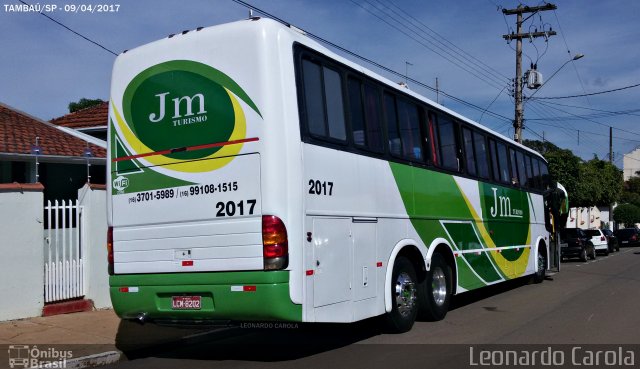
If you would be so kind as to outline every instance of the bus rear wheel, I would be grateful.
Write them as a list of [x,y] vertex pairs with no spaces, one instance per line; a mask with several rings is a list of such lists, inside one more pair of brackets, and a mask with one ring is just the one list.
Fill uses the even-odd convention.
[[421,320],[434,321],[438,321],[444,319],[448,311],[452,290],[452,273],[451,268],[445,261],[442,255],[437,253],[432,256],[430,269],[427,273],[424,281],[421,285],[419,293],[419,316]]
[[384,316],[385,326],[390,333],[403,333],[409,331],[412,327],[417,316],[418,307],[417,298],[417,289],[418,283],[415,269],[411,262],[405,257],[398,257],[395,262],[393,267],[391,288],[392,310]]
[[543,282],[545,278],[546,274],[547,262],[546,255],[542,250],[541,252],[542,245],[539,245],[537,253],[537,268],[536,272],[533,276],[533,282],[537,284]]

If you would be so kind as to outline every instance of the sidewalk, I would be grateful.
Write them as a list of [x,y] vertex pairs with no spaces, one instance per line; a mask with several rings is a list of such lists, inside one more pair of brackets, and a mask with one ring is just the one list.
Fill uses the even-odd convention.
[[[115,344],[120,320],[111,309],[58,315],[46,317],[37,317],[12,321],[0,322],[0,345],[28,345],[32,348],[37,346],[40,350],[46,350],[51,348],[71,350],[74,359],[99,354],[110,352],[110,360],[117,360],[119,356]],[[0,368],[8,362],[4,359],[0,359]],[[1,350],[0,358],[7,355],[7,351]],[[83,367],[76,362],[74,367]]]
[[[227,330],[220,327],[202,326],[181,327],[159,326],[152,324],[141,325],[134,322],[122,322],[111,309],[99,310],[0,322],[0,368],[4,368],[10,358],[29,356],[31,350],[65,352],[70,350],[72,359],[67,361],[66,368],[84,368],[108,364],[126,359],[129,354],[150,349],[161,350],[164,344],[174,345],[180,342],[185,344],[209,337],[213,334],[224,334]],[[17,352],[22,349],[22,356]]]

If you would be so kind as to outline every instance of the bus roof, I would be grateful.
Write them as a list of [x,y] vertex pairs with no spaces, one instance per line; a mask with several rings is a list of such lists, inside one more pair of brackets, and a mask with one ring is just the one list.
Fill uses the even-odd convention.
[[[291,37],[292,43],[297,42],[366,75],[367,76],[383,83],[389,87],[423,102],[428,105],[442,112],[449,114],[457,119],[489,133],[524,150],[529,152],[546,161],[541,154],[513,140],[438,103],[405,87],[400,86],[399,84],[383,76],[332,51],[316,41],[307,36],[304,30],[302,30],[292,25],[286,25],[278,21],[268,18],[253,17],[248,19],[203,28],[212,31],[216,29],[228,28],[247,29],[251,28],[253,33],[256,26],[265,29],[271,29],[272,32],[281,31],[285,32]],[[136,48],[128,51],[127,54],[135,54],[138,49],[144,48],[148,45],[165,40],[163,39]],[[121,53],[118,58],[124,57]],[[173,35],[167,37],[172,39]],[[198,31],[203,30],[200,27]]]

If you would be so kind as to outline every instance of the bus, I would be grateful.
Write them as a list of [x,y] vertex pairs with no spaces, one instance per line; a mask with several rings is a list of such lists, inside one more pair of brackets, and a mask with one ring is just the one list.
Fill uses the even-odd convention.
[[212,321],[354,322],[379,315],[391,331],[408,332],[416,319],[437,320],[445,318],[452,296],[527,275],[541,283],[549,266],[550,235],[545,224],[544,190],[551,186],[546,161],[540,154],[408,89],[330,51],[298,29],[269,19],[254,17],[246,20],[183,32],[120,54],[114,62],[109,109],[108,170],[108,250],[111,297],[115,311],[124,320],[182,323]]

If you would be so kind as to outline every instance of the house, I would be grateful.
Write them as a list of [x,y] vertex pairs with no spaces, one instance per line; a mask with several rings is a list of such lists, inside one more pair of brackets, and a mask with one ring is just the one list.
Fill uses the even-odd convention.
[[52,200],[73,199],[77,197],[77,191],[86,183],[104,184],[106,179],[106,141],[66,127],[60,127],[0,103],[0,183],[30,183],[41,182],[44,187],[44,200]]
[[640,148],[636,148],[631,152],[624,155],[623,162],[623,169],[624,181],[630,180],[629,179],[634,176],[637,176],[636,172],[640,171]]
[[77,131],[100,139],[106,142],[107,138],[108,106],[108,102],[103,102],[103,103],[74,112],[55,119],[50,120],[50,123],[63,127],[71,128]]

